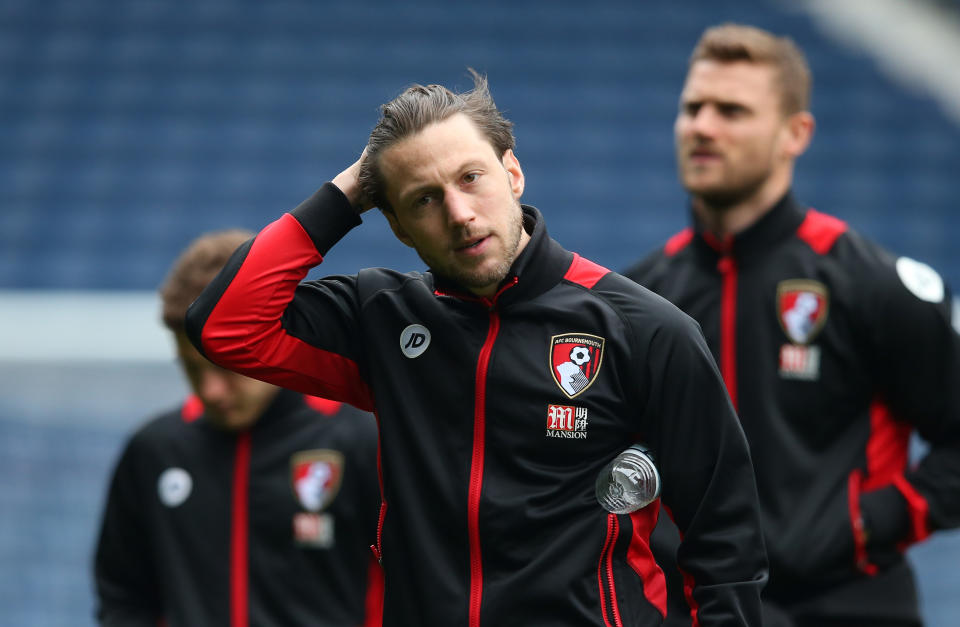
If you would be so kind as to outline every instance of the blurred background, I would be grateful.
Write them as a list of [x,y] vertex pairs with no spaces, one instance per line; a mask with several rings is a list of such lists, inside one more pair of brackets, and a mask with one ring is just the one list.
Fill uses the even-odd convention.
[[[585,3],[581,0],[438,0],[325,2],[320,0],[0,0],[0,626],[93,626],[90,561],[108,476],[125,437],[148,416],[179,401],[187,391],[159,320],[155,290],[173,258],[200,232],[234,226],[258,229],[305,198],[358,156],[382,104],[416,81],[469,89],[468,65],[488,75],[496,102],[516,124],[517,152],[528,180],[524,200],[545,212],[552,235],[571,249],[620,270],[687,224],[687,201],[675,178],[671,130],[688,54],[704,28],[726,20],[750,23],[793,37],[808,54],[815,78],[813,111],[819,123],[812,149],[799,162],[795,191],[800,201],[838,216],[892,250],[931,264],[956,289],[960,284],[960,214],[955,207],[960,184],[960,0],[800,0],[614,0]],[[912,549],[929,627],[960,625],[960,535],[948,532]],[[396,241],[380,215],[372,211],[322,267],[325,275],[381,265],[407,270],[423,268],[418,258]]]

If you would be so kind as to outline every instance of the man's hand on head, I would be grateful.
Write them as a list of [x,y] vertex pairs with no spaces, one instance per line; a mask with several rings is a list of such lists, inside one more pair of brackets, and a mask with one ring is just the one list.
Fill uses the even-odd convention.
[[359,159],[336,176],[331,182],[339,188],[347,198],[359,215],[366,211],[373,208],[373,204],[364,194],[359,182],[359,176],[361,165],[367,153],[365,148]]

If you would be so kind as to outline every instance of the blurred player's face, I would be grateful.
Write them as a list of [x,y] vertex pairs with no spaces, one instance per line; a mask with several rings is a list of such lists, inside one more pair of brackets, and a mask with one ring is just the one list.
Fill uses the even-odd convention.
[[176,333],[175,338],[180,363],[193,391],[202,401],[205,411],[204,417],[219,428],[232,431],[249,428],[256,422],[279,391],[278,387],[221,368],[204,358],[191,343],[184,333]]
[[796,145],[796,129],[791,117],[782,113],[780,96],[776,88],[775,71],[771,66],[740,61],[723,63],[710,60],[702,60],[694,63],[689,72],[681,95],[679,112],[675,122],[675,141],[679,176],[682,183],[695,198],[714,208],[730,207],[763,193],[766,186],[789,187],[793,161],[807,145]]
[[481,297],[493,295],[514,261],[529,239],[522,226],[522,214],[519,202],[524,186],[523,172],[512,151],[508,149],[501,158],[471,120],[461,113],[430,125],[420,132],[393,145],[380,155],[380,167],[387,185],[386,194],[394,210],[385,214],[396,236],[404,243],[414,248],[425,263],[435,272],[455,281]]

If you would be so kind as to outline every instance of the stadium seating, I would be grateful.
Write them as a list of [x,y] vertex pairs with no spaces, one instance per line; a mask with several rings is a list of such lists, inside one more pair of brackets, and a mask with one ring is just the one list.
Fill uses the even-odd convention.
[[[7,0],[2,7],[3,146],[0,150],[0,288],[154,289],[167,263],[197,231],[233,224],[256,228],[297,203],[358,153],[380,105],[412,81],[468,86],[467,65],[489,73],[494,96],[517,124],[519,156],[529,175],[527,200],[548,212],[555,237],[615,268],[623,265],[685,223],[684,201],[673,172],[671,125],[686,56],[704,25],[727,19],[748,21],[793,35],[808,51],[817,81],[814,105],[820,128],[812,149],[801,162],[798,183],[801,199],[847,219],[892,247],[920,257],[960,284],[960,261],[947,234],[957,232],[955,172],[960,171],[960,133],[929,100],[899,88],[879,74],[869,58],[826,41],[802,15],[750,2],[608,2],[587,10],[579,2],[493,2],[477,12],[439,1],[408,3],[400,10],[387,2],[337,3],[209,1],[192,5],[145,0],[123,2]],[[377,264],[419,267],[417,260],[394,245],[381,219],[375,228],[358,231],[332,260],[337,270]]]

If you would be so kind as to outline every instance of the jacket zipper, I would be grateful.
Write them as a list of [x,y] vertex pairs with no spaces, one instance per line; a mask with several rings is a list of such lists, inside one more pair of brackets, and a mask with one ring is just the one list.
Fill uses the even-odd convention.
[[490,357],[500,326],[500,317],[496,309],[496,301],[505,290],[516,285],[519,279],[515,276],[512,281],[503,286],[492,298],[481,300],[488,307],[489,323],[487,335],[479,355],[475,377],[475,397],[473,441],[468,500],[468,532],[470,552],[470,572],[469,627],[479,627],[483,586],[482,555],[479,528],[479,508],[482,488],[485,450],[486,381]]
[[[619,521],[616,515],[611,513],[607,517],[607,536],[602,550],[598,567],[598,578],[600,593],[601,610],[606,627],[623,627],[617,603],[612,561],[613,553],[619,532]],[[613,623],[609,622],[612,615]]]
[[249,549],[249,513],[248,502],[251,447],[251,436],[249,430],[238,434],[236,446],[233,481],[231,529],[230,584],[230,627],[248,627]]
[[379,437],[380,429],[380,419],[379,415],[374,413],[377,423],[378,434],[377,453],[377,472],[381,501],[379,510],[375,540],[375,544],[370,547],[379,565],[382,567],[382,540],[383,528],[388,505],[384,493],[382,469],[382,451]]
[[735,261],[728,251],[718,261],[717,268],[721,275],[722,282],[720,324],[721,341],[720,346],[720,370],[734,408],[738,412],[736,357],[736,331],[738,271]]

